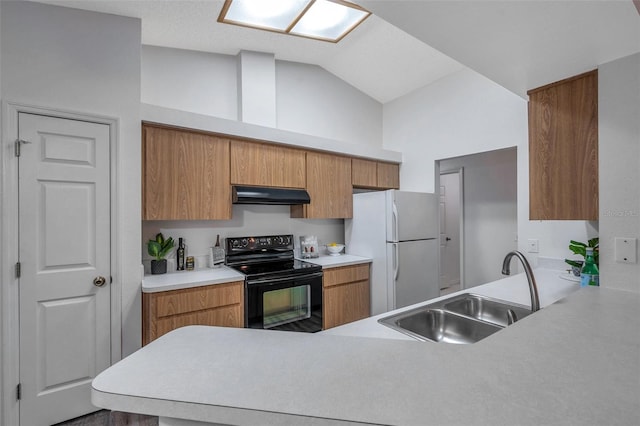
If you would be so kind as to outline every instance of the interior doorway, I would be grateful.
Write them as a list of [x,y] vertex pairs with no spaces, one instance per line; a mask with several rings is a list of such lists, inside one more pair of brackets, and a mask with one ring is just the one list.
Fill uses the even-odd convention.
[[[506,253],[517,249],[517,147],[508,148],[440,160],[436,162],[436,188],[440,191],[441,207],[443,211],[441,215],[441,294],[467,289],[503,278],[501,271],[502,262]],[[459,199],[459,226],[454,225],[455,221],[455,199]],[[459,288],[455,283],[455,274],[451,272],[457,265],[459,270]],[[459,236],[454,236],[457,229],[461,230]]]
[[464,203],[463,196],[463,168],[440,172],[440,268],[440,283],[441,295],[451,293],[461,289],[461,255],[463,228],[462,220]]

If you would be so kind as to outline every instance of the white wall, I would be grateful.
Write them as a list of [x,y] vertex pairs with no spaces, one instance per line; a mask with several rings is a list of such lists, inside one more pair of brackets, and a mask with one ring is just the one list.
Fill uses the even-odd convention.
[[640,258],[633,264],[616,263],[614,257],[614,237],[640,238],[640,53],[599,66],[599,168],[600,190],[599,194],[600,242],[601,246],[600,265],[602,286],[640,292]]
[[284,61],[276,61],[277,112],[278,128],[306,134],[310,134],[336,140],[380,147],[382,146],[382,104],[318,66]]
[[117,183],[118,199],[112,201],[118,205],[117,218],[119,229],[117,237],[118,271],[113,271],[115,279],[121,280],[123,329],[122,350],[125,355],[137,349],[141,341],[140,320],[141,316],[140,303],[140,172],[141,168],[140,139],[140,57],[141,27],[140,20],[28,2],[4,2],[0,4],[2,11],[2,74],[1,89],[2,100],[87,114],[111,117],[118,119],[117,150]]
[[[353,144],[362,144],[382,148],[382,105],[318,66],[276,60],[276,128]],[[238,121],[238,98],[237,57],[232,56],[149,46],[142,46],[142,102],[148,104]]]
[[[274,235],[281,234],[293,234],[295,238],[295,246],[298,247],[299,235],[317,235],[320,246],[331,242],[344,243],[344,220],[332,219],[323,220],[295,219],[289,218],[290,206],[244,205],[233,205],[233,220],[217,221],[143,221],[142,230],[142,248],[145,267],[148,274],[150,257],[147,252],[146,245],[148,240],[154,238],[158,232],[162,232],[165,238],[171,236],[177,241],[178,237],[183,237],[187,246],[187,256],[194,256],[196,261],[196,268],[208,268],[208,249],[216,242],[216,235],[220,234],[221,244],[224,244],[224,238],[230,237]],[[168,256],[169,264],[169,271],[175,270],[175,250]]]
[[517,148],[499,150],[439,161],[441,171],[456,170],[463,168],[464,183],[463,188],[464,212],[463,216],[464,230],[464,289],[503,278],[501,271],[502,262],[507,252],[517,249]]
[[[529,192],[528,187],[528,142],[527,105],[526,101],[468,68],[384,105],[383,148],[402,151],[404,155],[401,170],[401,189],[434,192],[434,162],[438,160],[503,148],[518,147],[518,248],[525,253],[527,239],[539,239],[540,257],[562,258],[569,254],[568,243],[570,239],[585,240],[596,231],[591,224],[581,221],[547,221],[533,222],[528,219]],[[526,253],[532,264],[536,265],[538,260],[536,255]]]
[[238,115],[237,90],[236,57],[224,55],[144,45],[142,49],[141,74],[141,102],[180,110],[236,120]]

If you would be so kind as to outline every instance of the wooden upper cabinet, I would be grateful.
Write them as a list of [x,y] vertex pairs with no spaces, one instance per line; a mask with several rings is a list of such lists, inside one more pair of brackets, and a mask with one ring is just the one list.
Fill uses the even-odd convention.
[[143,219],[148,220],[207,220],[232,219],[231,190],[229,179],[229,140],[221,137],[178,129],[163,128],[144,124],[143,129],[143,141],[142,145]]
[[231,184],[291,188],[305,188],[306,184],[305,161],[305,151],[261,143],[232,140],[230,149],[231,161]]
[[352,158],[352,185],[359,188],[378,189],[399,189],[399,166],[398,164],[362,159]]
[[351,158],[330,154],[314,152],[306,152],[306,165],[307,189],[312,203],[305,205],[291,206],[291,216],[298,218],[351,218],[353,211],[352,197],[353,189],[351,182],[352,175],[351,168]]
[[530,220],[598,220],[598,76],[596,70],[529,91],[529,162]]
[[352,184],[354,187],[371,188],[375,188],[377,185],[377,161],[353,158],[352,161]]
[[399,189],[399,165],[394,163],[377,162],[377,187],[385,189]]

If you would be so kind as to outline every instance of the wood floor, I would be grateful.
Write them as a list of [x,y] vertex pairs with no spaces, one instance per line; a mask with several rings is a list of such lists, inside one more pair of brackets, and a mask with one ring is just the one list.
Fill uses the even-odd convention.
[[119,412],[114,412],[106,410],[102,410],[95,413],[53,425],[54,426],[158,426],[158,418],[156,417]]

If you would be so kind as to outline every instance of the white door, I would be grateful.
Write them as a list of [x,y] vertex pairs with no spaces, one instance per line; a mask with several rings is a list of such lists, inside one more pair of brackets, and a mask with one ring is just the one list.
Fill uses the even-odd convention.
[[461,183],[460,176],[460,172],[454,173],[440,174],[440,250],[441,268],[440,286],[442,290],[460,284],[460,264],[461,236],[460,231],[461,191],[460,187]]
[[[19,260],[21,267],[20,284],[20,381],[21,385],[20,422],[23,426],[49,425],[97,410],[90,402],[90,385],[93,378],[110,364],[110,164],[109,125],[23,113],[19,113],[19,139],[23,141],[19,160]],[[100,287],[101,276],[106,282]]]

